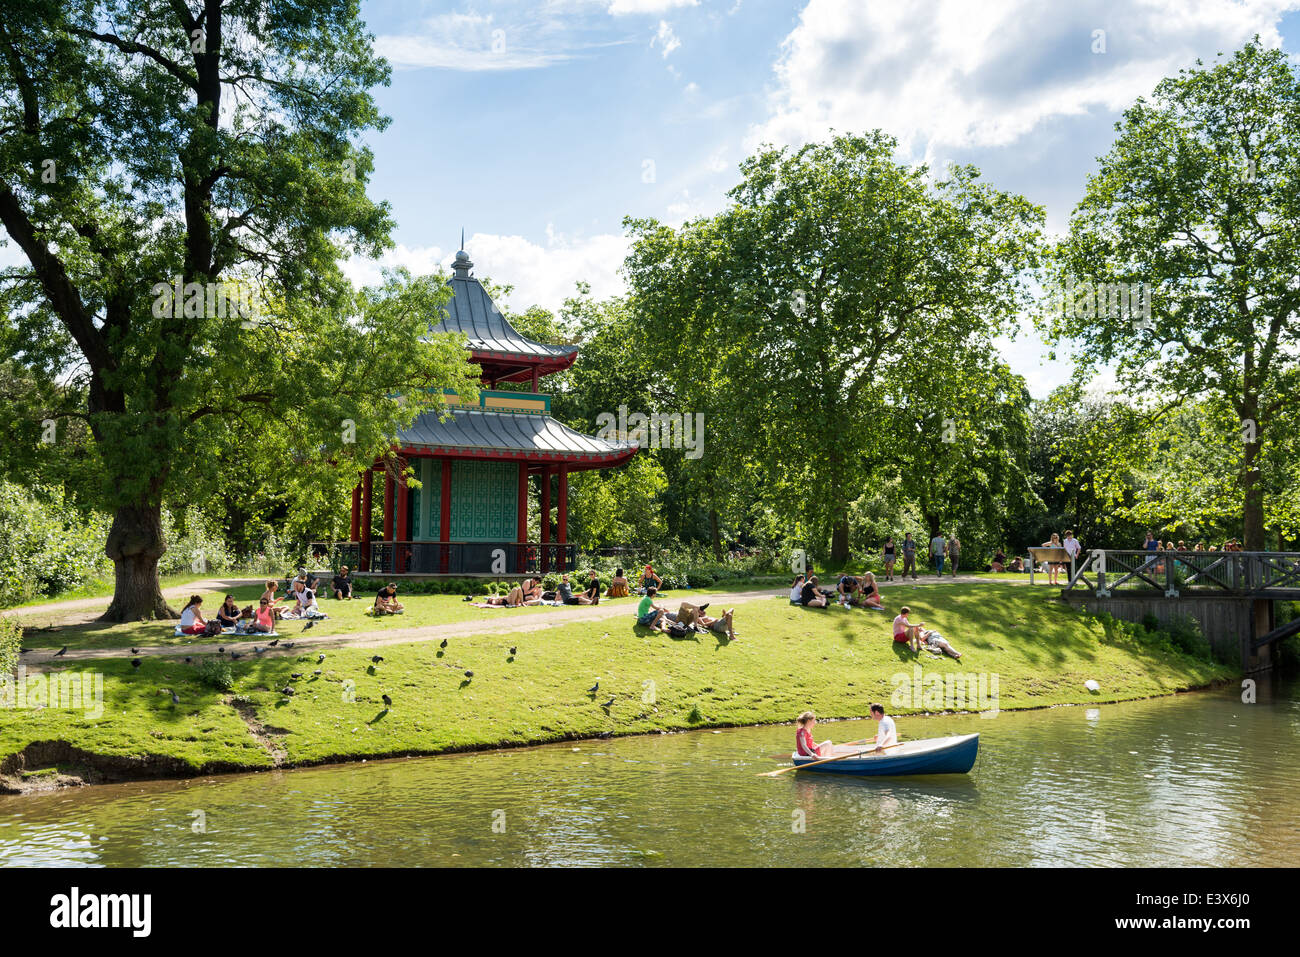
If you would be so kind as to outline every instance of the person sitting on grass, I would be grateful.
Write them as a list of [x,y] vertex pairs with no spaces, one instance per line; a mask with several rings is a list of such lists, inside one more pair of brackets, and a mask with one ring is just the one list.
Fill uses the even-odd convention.
[[876,745],[873,753],[880,754],[884,753],[884,749],[898,744],[897,732],[894,720],[886,715],[884,707],[877,703],[871,703],[870,709],[871,718],[879,723],[877,732],[870,741]]
[[617,567],[606,596],[609,598],[628,597],[630,594],[629,582],[624,573],[623,568]]
[[805,579],[804,575],[800,574],[795,577],[790,590],[789,598],[791,604],[802,604],[802,591]]
[[592,570],[589,575],[588,586],[582,595],[578,596],[578,603],[586,605],[598,605],[600,600],[601,591],[601,587],[596,570]]
[[641,593],[646,593],[650,587],[654,587],[658,591],[662,589],[662,578],[656,574],[650,564],[645,564],[641,581]]
[[662,632],[666,631],[665,620],[675,621],[675,617],[654,602],[654,598],[657,594],[657,589],[652,586],[646,589],[646,593],[639,603],[637,611],[637,624],[643,625],[657,631]]
[[893,620],[893,642],[907,644],[914,653],[919,653],[921,639],[920,634],[924,622],[914,625],[908,619],[911,609],[907,606],[903,606],[900,610],[900,614]]
[[883,603],[874,573],[870,571],[865,571],[858,583],[859,588],[858,593],[859,602],[862,607],[874,610],[883,610]]
[[1006,557],[1003,551],[999,549],[993,557],[990,568],[994,573],[1002,573],[1005,568]]
[[202,596],[195,594],[190,599],[182,611],[180,619],[180,630],[182,634],[191,635],[201,635],[207,630],[207,623],[201,613],[200,607],[202,603]]
[[339,573],[333,576],[332,583],[334,595],[337,600],[352,600],[353,596],[352,589],[353,585],[348,566],[345,565],[340,568]]
[[576,605],[581,604],[580,599],[573,594],[568,574],[562,574],[560,583],[557,587],[557,593],[556,598],[561,604],[568,605]]
[[818,588],[818,578],[814,575],[807,579],[801,590],[800,604],[805,607],[811,607],[826,608],[828,603],[827,597]]
[[832,750],[832,743],[829,739],[818,744],[814,743],[812,733],[817,723],[816,715],[810,710],[802,713],[797,717],[796,746],[796,754],[807,757],[829,757]]
[[375,615],[388,615],[399,614],[404,611],[404,607],[396,598],[397,586],[391,582],[377,591],[373,611]]
[[837,584],[838,602],[843,606],[848,606],[854,603],[859,587],[859,583],[857,578],[845,572],[839,579]]
[[226,594],[223,603],[219,608],[216,616],[218,621],[223,628],[232,628],[236,627],[241,617],[241,612],[232,594]]
[[724,635],[729,642],[737,639],[733,623],[734,608],[728,610],[720,617],[714,618],[701,613],[697,619],[697,624],[708,630]]
[[261,597],[266,600],[271,609],[273,617],[277,620],[281,618],[284,610],[280,605],[282,599],[276,598],[277,582],[270,580],[265,581],[266,589]]
[[259,600],[259,607],[254,613],[253,621],[247,625],[247,632],[252,633],[268,634],[274,632],[274,609],[268,599],[264,597]]
[[1023,560],[1019,555],[1012,560],[1010,567],[1010,571],[1013,573],[1024,573],[1026,570]]

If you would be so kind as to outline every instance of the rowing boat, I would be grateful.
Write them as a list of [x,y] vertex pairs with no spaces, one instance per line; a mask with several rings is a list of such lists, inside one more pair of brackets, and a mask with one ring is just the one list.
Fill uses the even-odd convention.
[[[978,751],[978,733],[904,742],[881,755],[867,753],[825,763],[807,770],[827,773],[864,776],[889,775],[959,774],[969,772],[975,763]],[[791,759],[796,766],[813,763],[824,759],[817,757],[792,754]],[[845,750],[852,752],[859,749],[851,747]]]

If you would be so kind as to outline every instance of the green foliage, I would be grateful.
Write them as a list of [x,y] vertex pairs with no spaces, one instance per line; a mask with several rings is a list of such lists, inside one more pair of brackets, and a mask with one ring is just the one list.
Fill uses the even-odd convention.
[[196,670],[199,681],[204,685],[223,692],[228,692],[234,688],[234,673],[230,662],[223,658],[205,657],[200,661]]
[[22,629],[17,619],[6,617],[0,617],[0,681],[13,672],[19,658],[22,636]]
[[107,574],[110,567],[104,552],[104,540],[108,524],[101,516],[81,514],[58,488],[25,489],[13,483],[0,481],[0,540],[5,544],[0,550],[0,606],[20,604],[42,595],[55,595]]

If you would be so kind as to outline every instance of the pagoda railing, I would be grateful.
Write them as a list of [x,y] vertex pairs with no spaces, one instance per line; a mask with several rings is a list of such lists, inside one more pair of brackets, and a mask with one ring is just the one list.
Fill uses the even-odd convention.
[[311,554],[329,557],[329,564],[333,569],[345,564],[355,572],[399,575],[510,575],[572,571],[576,568],[577,545],[570,543],[506,542],[484,542],[372,541],[368,543],[356,542],[317,542],[310,545]]

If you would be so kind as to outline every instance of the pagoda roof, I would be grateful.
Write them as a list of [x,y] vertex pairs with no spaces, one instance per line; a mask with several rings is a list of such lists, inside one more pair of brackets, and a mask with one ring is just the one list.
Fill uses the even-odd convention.
[[453,262],[453,274],[448,283],[454,293],[444,308],[444,319],[430,326],[430,332],[448,332],[464,334],[475,359],[485,359],[498,364],[508,362],[526,367],[545,366],[552,372],[570,366],[578,353],[577,345],[550,345],[537,342],[519,333],[495,305],[480,281],[469,274],[473,264],[462,249]]
[[398,444],[405,451],[448,457],[487,458],[545,463],[564,462],[579,469],[611,467],[625,463],[639,450],[636,443],[616,442],[583,434],[546,415],[526,412],[516,413],[452,408],[449,418],[443,419],[437,411],[421,413],[409,428],[398,433]]

